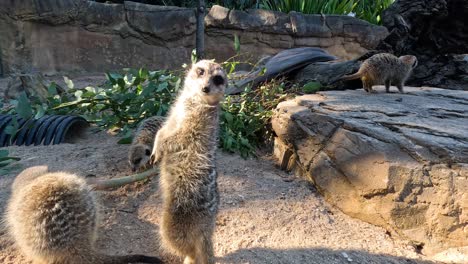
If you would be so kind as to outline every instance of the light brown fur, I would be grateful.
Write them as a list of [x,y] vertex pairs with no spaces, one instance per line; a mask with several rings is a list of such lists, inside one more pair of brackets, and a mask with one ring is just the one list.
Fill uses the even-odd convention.
[[9,234],[20,251],[35,264],[120,264],[144,261],[150,263],[161,263],[159,259],[139,255],[117,256],[110,256],[102,254],[96,251],[94,245],[96,240],[97,228],[99,220],[98,205],[93,193],[83,179],[75,175],[63,172],[48,172],[46,165],[28,168],[18,175],[12,187],[12,195],[9,201],[6,214],[6,223]]
[[412,70],[417,66],[417,58],[412,55],[407,55],[399,57],[400,58],[388,53],[381,53],[372,56],[363,62],[358,72],[354,74],[342,77],[341,80],[351,80],[360,78],[363,83],[364,90],[368,92],[373,92],[372,87],[374,85],[385,85],[387,94],[389,91],[390,85],[392,84],[396,85],[400,93],[403,93],[403,87],[405,82],[410,75]]
[[146,119],[142,121],[138,128],[136,132],[128,153],[129,163],[131,167],[132,171],[137,171],[148,166],[156,133],[162,126],[165,121],[165,118],[160,116],[154,116]]
[[219,200],[217,188],[217,173],[215,163],[215,155],[219,122],[219,102],[222,100],[227,83],[227,77],[219,64],[204,60],[193,65],[186,76],[183,90],[172,107],[167,122],[157,133],[153,150],[153,161],[160,164],[160,185],[163,196],[163,213],[161,225],[161,238],[163,247],[170,252],[185,258],[184,264],[214,264],[214,257],[212,241]]

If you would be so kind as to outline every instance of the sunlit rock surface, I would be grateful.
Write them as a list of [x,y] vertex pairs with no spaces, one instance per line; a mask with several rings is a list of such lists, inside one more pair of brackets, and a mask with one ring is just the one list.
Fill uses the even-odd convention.
[[[313,183],[328,201],[349,215],[386,228],[390,231],[413,241],[427,254],[435,254],[449,248],[468,246],[468,92],[428,88],[415,88],[405,87],[406,94],[392,93],[386,95],[384,87],[376,87],[377,93],[369,94],[361,90],[331,91],[297,97],[278,106],[272,121],[273,128],[278,136],[277,141],[294,152],[290,159],[295,159],[297,171]],[[395,86],[390,89],[396,91]]]

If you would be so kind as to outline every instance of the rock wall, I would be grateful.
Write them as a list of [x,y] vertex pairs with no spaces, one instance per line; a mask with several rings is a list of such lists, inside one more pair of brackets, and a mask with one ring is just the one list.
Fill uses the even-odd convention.
[[382,86],[378,94],[367,94],[362,90],[332,91],[298,97],[294,100],[283,102],[278,106],[272,121],[273,128],[277,135],[275,155],[279,158],[283,166],[291,168],[296,165],[297,172],[312,182],[328,201],[349,215],[380,226],[411,240],[426,254],[435,254],[448,248],[468,246],[468,117],[466,109],[468,104],[468,92],[428,88],[406,88],[407,94],[385,94]]
[[[122,4],[109,4],[83,0],[3,0],[0,10],[0,69],[4,74],[37,70],[47,73],[78,71],[93,72],[126,67],[177,68],[190,61],[190,54],[195,44],[195,10],[175,7],[153,6],[126,1]],[[372,25],[364,21],[346,16],[333,16],[305,15],[293,12],[287,14],[262,10],[237,11],[214,6],[206,16],[206,53],[208,57],[224,60],[234,55],[234,35],[238,35],[241,43],[241,52],[245,54],[245,58],[256,59],[264,55],[272,54],[287,48],[307,46],[315,46],[324,48],[334,55],[346,59],[358,56],[377,45],[388,33],[385,27]]]

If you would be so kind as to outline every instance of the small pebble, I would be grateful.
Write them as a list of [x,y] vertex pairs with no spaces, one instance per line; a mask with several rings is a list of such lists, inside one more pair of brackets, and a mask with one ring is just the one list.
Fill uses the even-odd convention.
[[340,254],[342,254],[344,258],[346,258],[348,262],[352,262],[353,261],[349,256],[347,253],[343,252]]

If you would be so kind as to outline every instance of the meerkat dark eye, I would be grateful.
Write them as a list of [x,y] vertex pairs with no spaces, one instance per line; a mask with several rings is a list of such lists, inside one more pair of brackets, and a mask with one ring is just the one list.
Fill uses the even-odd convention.
[[224,84],[224,78],[222,76],[218,75],[217,75],[213,77],[213,83],[217,86]]
[[140,163],[142,159],[141,158],[137,158],[139,159],[134,160],[135,165],[136,164]]
[[198,76],[203,76],[205,74],[205,70],[201,68],[198,68],[196,71]]
[[148,156],[152,155],[151,154],[151,151],[148,149],[145,150],[145,155]]

